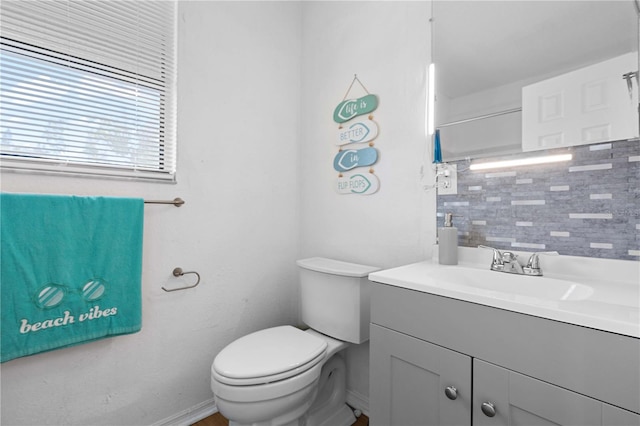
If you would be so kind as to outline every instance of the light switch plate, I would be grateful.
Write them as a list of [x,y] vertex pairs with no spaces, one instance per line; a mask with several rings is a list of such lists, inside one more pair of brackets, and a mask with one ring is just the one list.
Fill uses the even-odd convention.
[[458,193],[457,188],[457,164],[452,164],[443,163],[438,165],[438,171],[445,173],[437,176],[437,187],[438,195],[454,195]]

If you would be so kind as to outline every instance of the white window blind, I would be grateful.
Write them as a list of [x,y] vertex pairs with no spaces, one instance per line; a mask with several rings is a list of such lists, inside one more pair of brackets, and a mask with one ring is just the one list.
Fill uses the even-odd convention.
[[172,1],[51,0],[41,1],[13,1],[1,0],[0,5],[0,141],[1,167],[5,169],[22,169],[168,180],[174,180],[176,164],[175,121],[175,47],[176,3]]

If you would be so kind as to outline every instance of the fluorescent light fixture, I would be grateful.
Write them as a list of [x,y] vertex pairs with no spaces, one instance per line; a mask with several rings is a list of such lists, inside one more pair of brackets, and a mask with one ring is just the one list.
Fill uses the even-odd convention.
[[475,163],[470,166],[470,170],[480,170],[500,168],[511,167],[515,167],[527,165],[543,164],[548,163],[568,161],[572,160],[572,154],[562,154],[560,155],[556,155],[537,157],[526,158],[491,162],[481,163]]
[[433,136],[435,129],[435,66],[432,62],[428,67],[427,71],[427,75],[428,81],[427,86],[425,120],[425,128],[427,136]]

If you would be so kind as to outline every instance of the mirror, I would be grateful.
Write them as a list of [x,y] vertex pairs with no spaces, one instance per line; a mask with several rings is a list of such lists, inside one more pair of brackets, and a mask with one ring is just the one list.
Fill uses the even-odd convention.
[[[605,1],[455,1],[435,0],[433,4],[432,36],[433,40],[433,58],[436,68],[436,106],[435,121],[441,135],[443,160],[449,161],[522,152],[522,88],[527,85],[632,52],[637,52],[639,40],[637,0]],[[637,100],[638,83],[637,78],[632,82]],[[626,87],[626,83],[620,76],[620,82]]]

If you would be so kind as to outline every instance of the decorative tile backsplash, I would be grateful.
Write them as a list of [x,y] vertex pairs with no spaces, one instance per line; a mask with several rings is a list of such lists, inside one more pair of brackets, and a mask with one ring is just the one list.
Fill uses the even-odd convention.
[[[458,169],[458,195],[437,195],[438,227],[442,227],[445,213],[450,212],[460,217],[454,217],[454,224],[458,229],[460,246],[475,247],[481,244],[497,248],[527,251],[555,251],[567,255],[634,260],[640,260],[640,141],[636,139],[550,150],[544,152],[548,154],[572,153],[574,158],[569,162],[517,167],[492,171],[470,171],[468,161],[454,162]],[[518,158],[540,156],[541,152],[518,154]]]

